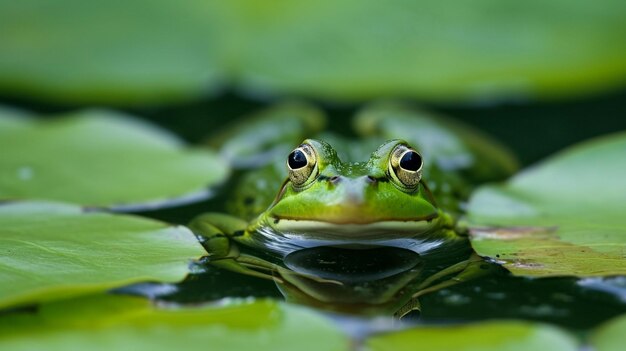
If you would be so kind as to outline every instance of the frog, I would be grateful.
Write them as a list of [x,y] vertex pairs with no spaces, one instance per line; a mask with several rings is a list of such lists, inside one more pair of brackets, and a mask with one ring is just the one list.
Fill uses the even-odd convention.
[[[260,257],[242,252],[242,247],[262,251],[282,260],[299,251],[321,247],[361,250],[374,247],[391,247],[412,251],[420,255],[458,245],[468,245],[467,230],[460,224],[463,202],[472,186],[484,181],[502,179],[514,172],[517,166],[514,157],[496,141],[465,125],[398,103],[379,103],[366,108],[356,115],[352,122],[357,138],[348,138],[324,132],[327,120],[323,113],[310,105],[298,102],[280,105],[249,118],[210,140],[240,173],[235,190],[228,200],[228,213],[211,212],[198,215],[188,224],[207,251],[210,264],[227,270],[284,284],[288,281],[297,285],[300,278],[326,284],[342,283],[306,273],[299,273]],[[464,281],[481,273],[475,267],[483,261],[471,254],[426,280],[398,312],[402,314],[418,306],[417,298],[427,292]],[[440,281],[441,277],[451,276],[450,280]]]

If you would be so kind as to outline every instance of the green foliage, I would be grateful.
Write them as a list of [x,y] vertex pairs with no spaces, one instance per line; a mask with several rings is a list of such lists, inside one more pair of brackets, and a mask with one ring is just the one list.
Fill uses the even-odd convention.
[[185,227],[173,226],[157,221],[130,216],[86,211],[74,205],[39,202],[16,202],[0,205],[0,282],[0,308],[34,303],[105,290],[137,282],[155,281],[176,282],[186,276],[191,259],[197,259],[205,253],[193,234]]
[[324,318],[303,308],[269,301],[230,305],[223,307],[197,307],[159,308],[142,299],[129,297],[97,295],[69,301],[62,301],[43,305],[36,313],[13,313],[0,316],[0,349],[7,350],[73,350],[78,349],[101,350],[147,350],[151,351],[181,349],[188,350],[325,350],[333,351],[347,350],[347,338]]
[[604,324],[596,329],[595,333],[590,337],[590,343],[595,351],[619,351],[624,349],[624,335],[626,332],[626,315],[622,315]]
[[575,338],[564,331],[551,326],[526,322],[508,321],[499,321],[457,326],[416,328],[399,332],[374,336],[367,341],[368,350],[375,351],[398,351],[422,349],[432,351],[445,351],[449,350],[462,351],[514,351],[537,350],[570,351],[578,350],[577,342]]
[[384,96],[408,96],[434,100],[469,100],[516,96],[544,97],[590,91],[623,83],[626,76],[626,43],[620,34],[626,31],[626,5],[620,0],[605,1],[602,5],[579,0],[506,2],[495,0],[475,0],[451,3],[445,2],[404,0],[389,2],[355,0],[349,1],[275,1],[271,6],[251,0],[227,1],[228,42],[232,47],[233,70],[237,71],[240,85],[251,91],[274,91],[312,95],[332,99],[369,99]]
[[200,1],[179,2],[140,0],[124,1],[86,2],[78,0],[64,0],[52,2],[38,0],[14,1],[0,1],[0,22],[2,26],[2,39],[0,43],[0,90],[4,93],[39,97],[50,101],[112,103],[134,103],[171,101],[196,97],[220,83],[220,76],[213,25],[215,15],[208,3]]
[[626,261],[623,256],[626,249],[626,182],[626,164],[623,159],[626,148],[626,132],[597,139],[569,149],[517,175],[505,184],[484,186],[474,193],[469,204],[468,216],[472,226],[472,245],[479,254],[495,259],[516,275],[539,276],[571,275],[586,276],[626,274]]
[[262,96],[273,93],[299,94],[336,100],[359,100],[392,95],[451,101],[514,97],[548,97],[606,89],[623,84],[626,77],[626,42],[621,38],[626,29],[624,1],[605,0],[601,5],[593,2],[564,0],[512,2],[493,0],[474,0],[455,3],[401,0],[393,3],[374,1],[275,1],[270,3],[247,0],[208,2],[193,0],[175,2],[138,0],[89,3],[77,0],[59,0],[52,3],[40,0],[10,1],[0,1],[2,36],[0,55],[0,90],[5,94],[33,97],[57,102],[118,104],[159,103],[192,99],[227,84]]
[[[14,311],[0,315],[0,350],[32,350],[37,349],[56,350],[79,349],[101,350],[120,349],[157,351],[183,348],[187,350],[302,350],[325,350],[336,351],[349,349],[350,339],[325,318],[305,308],[265,300],[243,303],[232,302],[222,306],[155,306],[143,298],[115,295],[100,295],[96,294],[42,304],[36,311]],[[416,327],[400,331],[369,335],[363,335],[364,350],[375,351],[393,350],[397,351],[421,349],[436,351],[450,350],[465,351],[513,351],[550,349],[556,351],[578,351],[584,342],[564,330],[544,324],[518,321],[493,321],[461,325]],[[600,351],[621,350],[624,320],[623,316],[590,332],[590,343]]]
[[187,148],[180,140],[166,132],[122,114],[99,110],[90,110],[65,115],[53,120],[21,119],[15,116],[16,112],[0,111],[0,172],[0,199],[45,199],[75,203],[88,206],[117,208],[156,207],[207,195],[207,188],[223,181],[228,173],[228,166],[211,151]]

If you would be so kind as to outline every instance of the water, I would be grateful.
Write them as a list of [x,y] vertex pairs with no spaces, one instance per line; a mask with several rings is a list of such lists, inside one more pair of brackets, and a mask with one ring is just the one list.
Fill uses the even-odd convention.
[[[626,277],[592,278],[544,278],[538,279],[515,277],[496,264],[485,261],[480,263],[486,273],[468,281],[432,291],[419,297],[419,309],[404,316],[401,323],[392,317],[396,311],[424,281],[438,272],[470,257],[472,252],[468,246],[459,245],[421,256],[412,251],[396,248],[362,248],[357,250],[341,248],[315,248],[298,251],[286,257],[283,262],[265,253],[243,248],[243,252],[277,264],[295,274],[281,283],[235,273],[214,267],[205,260],[193,265],[191,274],[180,284],[142,284],[122,289],[126,293],[139,294],[162,302],[188,304],[217,301],[227,298],[270,298],[284,300],[309,306],[331,315],[343,328],[355,337],[373,331],[400,328],[414,324],[441,324],[498,319],[518,319],[553,323],[570,329],[583,331],[592,328],[613,317],[626,313]],[[181,223],[208,209],[220,207],[219,198],[203,203],[142,214],[153,217]],[[445,282],[454,274],[436,281]],[[314,275],[320,282],[306,278]]]

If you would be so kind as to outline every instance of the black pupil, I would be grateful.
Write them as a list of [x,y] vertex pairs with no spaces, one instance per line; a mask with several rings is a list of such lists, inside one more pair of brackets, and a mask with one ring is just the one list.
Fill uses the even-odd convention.
[[410,151],[405,153],[402,157],[400,161],[400,165],[403,169],[411,171],[416,171],[421,167],[422,161],[421,157],[418,153],[413,151]]
[[298,169],[306,166],[307,165],[307,161],[306,156],[302,151],[298,150],[294,150],[289,156],[288,159],[288,163],[291,169]]

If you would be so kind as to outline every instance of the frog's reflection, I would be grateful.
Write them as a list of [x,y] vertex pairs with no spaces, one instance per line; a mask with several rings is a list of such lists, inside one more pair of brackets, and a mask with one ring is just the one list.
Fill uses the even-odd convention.
[[358,249],[335,247],[317,247],[297,251],[287,256],[284,261],[287,270],[278,270],[281,280],[276,282],[287,301],[351,313],[368,314],[386,310],[405,300],[404,296],[412,296],[405,291],[408,284],[416,279],[423,270],[424,263],[418,254],[410,250],[392,247],[375,247]]
[[321,246],[296,251],[286,256],[282,264],[276,264],[272,273],[277,286],[287,301],[293,302],[331,311],[363,315],[395,315],[400,317],[412,311],[419,310],[419,296],[487,273],[487,267],[481,259],[467,252],[462,261],[450,262],[450,254],[447,261],[436,255],[421,256],[415,252],[404,248],[375,246],[351,247]]
[[[410,312],[410,318],[419,317],[425,323],[444,320],[483,320],[487,318],[518,318],[561,324],[577,328],[590,328],[605,320],[624,313],[623,299],[613,291],[605,290],[607,286],[591,289],[576,278],[532,279],[514,277],[495,264],[485,262],[473,254],[470,246],[459,246],[420,255],[401,248],[369,247],[356,248],[336,247],[321,247],[305,249],[292,253],[282,260],[262,252],[245,251],[245,256],[272,263],[262,269],[267,279],[219,268],[206,259],[191,266],[194,272],[179,284],[145,283],[117,289],[117,293],[142,295],[163,303],[191,304],[219,301],[223,298],[284,298],[289,301],[323,310],[349,314],[348,318],[355,316],[403,316]],[[469,283],[456,286],[447,291],[439,291],[471,279]],[[607,285],[613,290],[615,285]],[[486,279],[472,280],[479,277]]]
[[181,283],[174,285],[152,284],[138,284],[115,290],[120,293],[144,295],[164,301],[173,301],[177,303],[196,303],[217,300],[224,297],[278,297],[283,296],[287,301],[313,307],[318,309],[361,316],[391,316],[402,317],[411,312],[420,311],[420,299],[423,295],[494,272],[498,267],[481,260],[467,245],[448,245],[445,249],[421,255],[414,251],[403,248],[380,246],[346,246],[321,246],[294,251],[281,260],[266,253],[249,250],[240,253],[256,274],[222,268],[208,257],[191,266],[194,272]]

